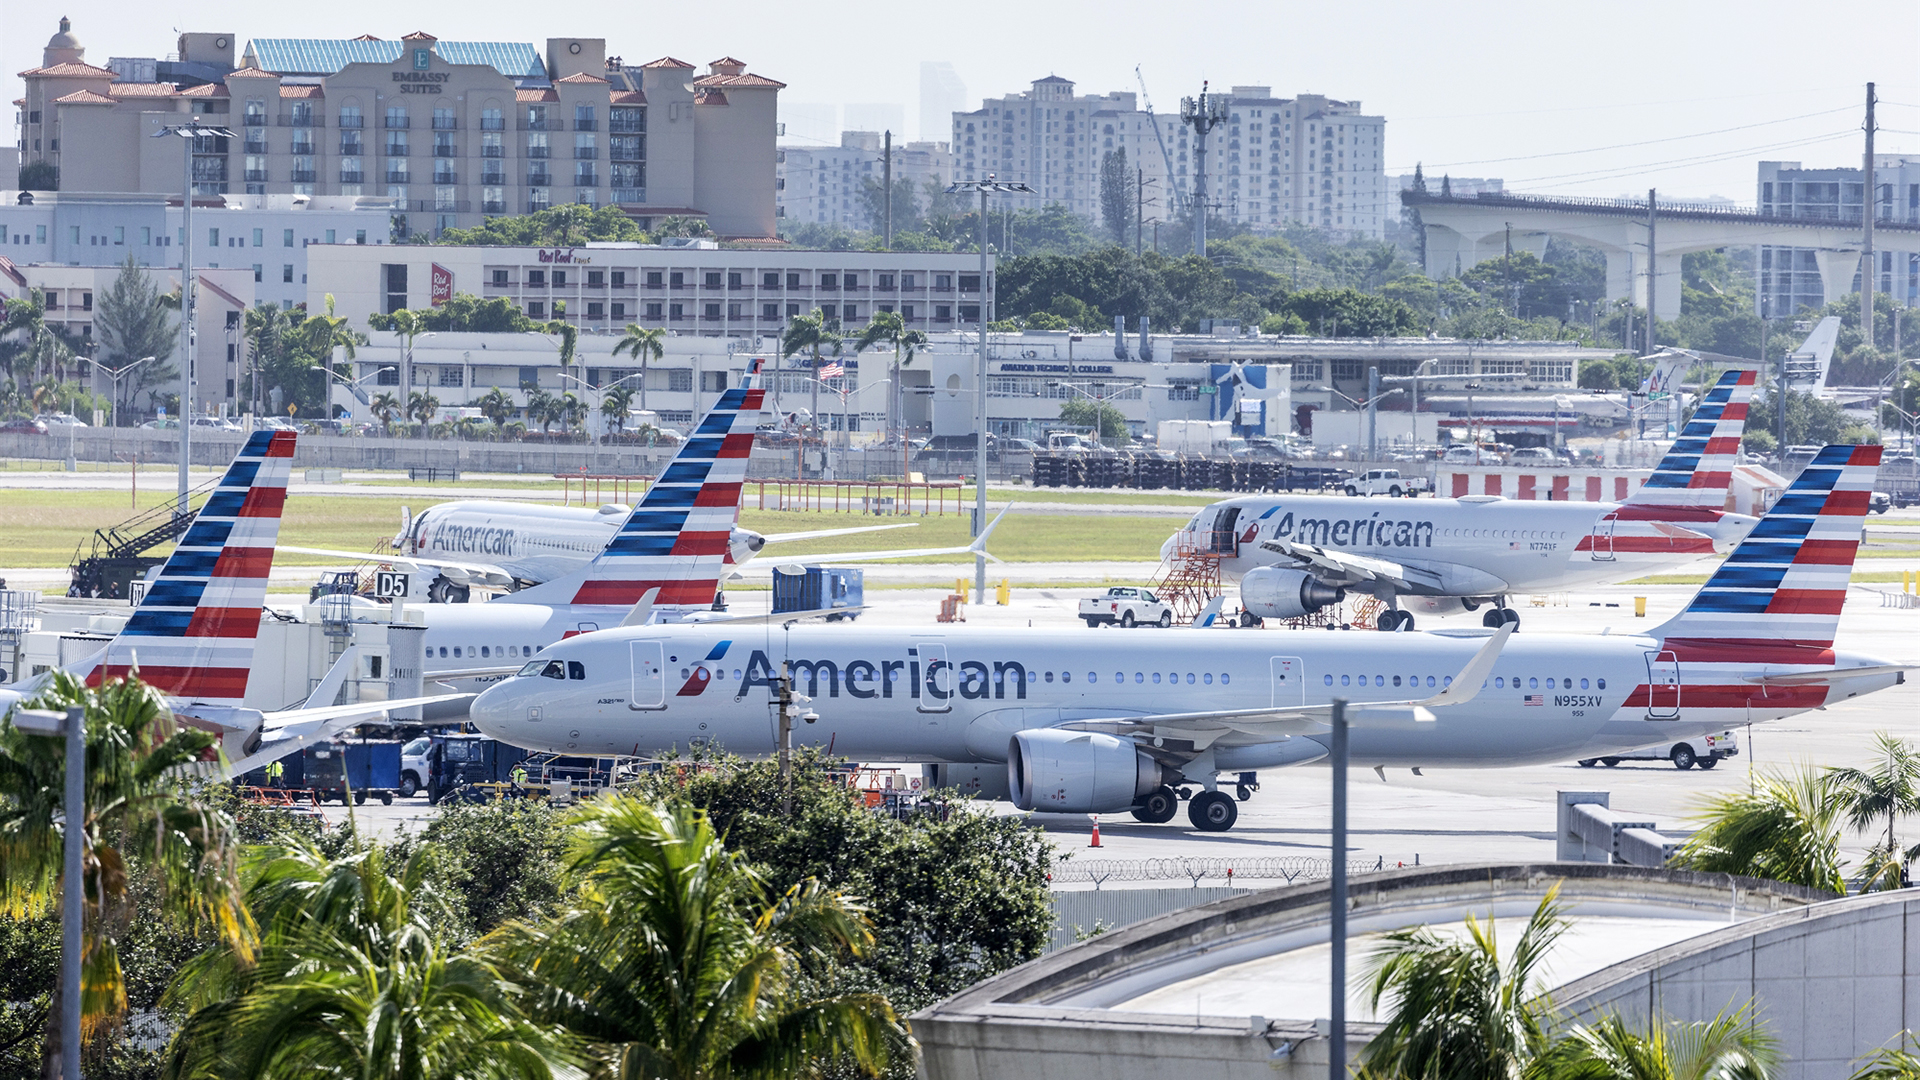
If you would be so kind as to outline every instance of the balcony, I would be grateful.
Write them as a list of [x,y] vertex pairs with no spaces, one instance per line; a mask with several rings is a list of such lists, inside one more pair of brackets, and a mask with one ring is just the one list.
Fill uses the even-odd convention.
[[433,175],[433,183],[437,185],[453,185],[458,184],[457,173],[451,170],[436,170]]
[[546,146],[529,146],[526,151],[526,157],[530,159],[547,159],[550,155],[550,147]]
[[543,118],[529,118],[521,121],[517,130],[540,132],[562,130],[557,123],[549,121]]
[[598,131],[597,121],[592,118],[575,118],[573,126],[573,130],[583,132]]
[[471,203],[465,200],[422,199],[412,201],[411,206],[414,211],[421,212],[461,213],[469,212]]
[[356,138],[350,140],[343,138],[339,146],[339,153],[343,156],[362,156],[364,152],[364,143]]
[[384,156],[404,158],[410,154],[409,145],[404,142],[388,142],[384,148]]
[[483,116],[480,125],[480,129],[484,131],[500,131],[504,130],[504,118],[500,116]]
[[593,171],[575,172],[574,187],[597,187],[597,174]]
[[504,148],[499,145],[483,145],[481,155],[484,158],[500,158],[504,157]]
[[533,187],[546,187],[552,184],[552,174],[545,172],[530,172],[527,176],[527,185]]
[[527,208],[525,212],[529,214],[536,214],[542,212],[551,208],[551,203],[547,201],[530,199],[526,204]]
[[608,126],[608,132],[616,134],[644,134],[646,130],[645,120],[631,120],[613,119]]
[[258,140],[248,139],[244,144],[244,152],[248,154],[264,154],[268,153],[267,144],[264,139]]
[[343,114],[337,117],[337,126],[342,129],[352,129],[357,130],[364,128],[364,117],[359,114]]
[[310,169],[306,170],[293,170],[290,176],[291,183],[313,183],[316,179],[316,171]]
[[360,171],[342,171],[339,175],[339,183],[344,184],[360,184],[364,182],[364,173]]
[[314,148],[315,144],[309,140],[305,142],[295,142],[291,144],[290,153],[301,156],[312,156],[315,152]]
[[256,170],[250,169],[245,171],[244,176],[244,181],[251,183],[264,183],[268,180],[267,170],[262,169]]
[[506,203],[502,200],[489,200],[482,203],[482,212],[488,214],[506,214]]
[[308,112],[279,115],[276,119],[276,126],[280,127],[301,128],[324,127],[324,117]]
[[483,185],[492,186],[500,186],[506,184],[506,175],[502,172],[482,172],[480,181]]
[[598,160],[597,148],[593,147],[576,147],[574,156],[576,160]]
[[388,170],[385,174],[385,182],[389,184],[406,184],[410,182],[410,174],[406,171],[400,171]]
[[613,188],[611,194],[612,202],[624,204],[644,204],[646,200],[646,188]]
[[433,130],[458,130],[458,117],[435,115],[432,121]]
[[257,112],[247,112],[243,118],[243,124],[247,127],[264,127],[267,123],[265,113]]
[[454,158],[459,156],[457,146],[452,144],[436,144],[433,149],[433,156],[437,158]]
[[410,128],[410,117],[389,115],[384,118],[384,128],[389,129],[403,130]]

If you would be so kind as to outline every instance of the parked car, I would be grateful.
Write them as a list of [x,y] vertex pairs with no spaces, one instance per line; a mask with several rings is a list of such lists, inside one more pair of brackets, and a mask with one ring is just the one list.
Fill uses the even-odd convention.
[[1525,447],[1515,450],[1510,462],[1515,465],[1526,464],[1536,464],[1555,465],[1562,464],[1562,461],[1551,449],[1544,447]]
[[1598,758],[1579,759],[1578,764],[1588,769],[1597,763],[1612,767],[1624,760],[1669,760],[1677,769],[1684,770],[1697,767],[1704,770],[1711,769],[1723,758],[1738,756],[1737,738],[1733,730],[1681,740],[1669,745],[1665,743]]
[[1387,495],[1396,497],[1417,495],[1431,490],[1431,482],[1424,477],[1404,476],[1396,469],[1372,469],[1350,479],[1343,486],[1344,493],[1350,497],[1365,495]]
[[1443,463],[1452,464],[1481,465],[1499,465],[1503,462],[1497,453],[1472,446],[1451,446],[1441,458]]
[[173,418],[159,418],[141,423],[140,428],[148,430],[177,430],[179,426],[178,420]]
[[211,416],[195,416],[191,422],[191,427],[197,430],[208,430],[237,432],[241,430],[238,424],[221,417]]
[[0,424],[0,433],[32,434],[45,435],[48,431],[48,426],[44,421],[37,418],[20,417],[8,420]]
[[1033,441],[1028,439],[1011,437],[1000,440],[1000,448],[1004,451],[1027,453],[1036,453],[1040,447]]
[[1124,628],[1145,625],[1168,627],[1172,624],[1172,609],[1145,588],[1117,586],[1109,589],[1104,596],[1080,601],[1077,614],[1091,627],[1116,624]]
[[50,413],[38,415],[35,419],[44,422],[49,429],[58,428],[88,428],[88,424],[69,413]]
[[[257,430],[298,432],[300,428],[289,418],[274,416],[259,417],[254,423]],[[234,429],[238,430],[238,425],[232,425]]]

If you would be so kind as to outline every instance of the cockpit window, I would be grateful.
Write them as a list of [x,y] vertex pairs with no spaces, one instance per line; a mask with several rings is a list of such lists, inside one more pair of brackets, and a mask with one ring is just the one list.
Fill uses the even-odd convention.
[[564,665],[559,660],[550,660],[545,662],[540,674],[543,677],[558,680],[564,680],[566,676]]
[[518,672],[516,677],[531,677],[539,675],[546,662],[542,660],[535,660],[526,664]]
[[576,661],[566,661],[567,678],[574,680],[584,680],[586,676],[583,663]]

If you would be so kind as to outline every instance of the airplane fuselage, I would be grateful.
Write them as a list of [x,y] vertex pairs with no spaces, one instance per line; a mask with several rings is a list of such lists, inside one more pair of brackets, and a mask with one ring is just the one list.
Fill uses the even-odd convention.
[[[437,505],[422,512],[412,523],[401,554],[422,558],[495,565],[519,581],[539,583],[580,571],[600,554],[632,508],[617,503],[593,508],[490,501],[463,501]],[[729,562],[737,564],[750,560],[764,541],[758,533],[735,526],[728,541]]]
[[1276,539],[1384,560],[1432,575],[1404,591],[1425,595],[1478,596],[1552,591],[1632,577],[1724,551],[1751,530],[1754,518],[1713,510],[1661,509],[1656,516],[1639,507],[1607,503],[1517,501],[1488,497],[1418,499],[1358,498],[1317,495],[1256,495],[1226,500],[1205,507],[1162,546],[1163,558],[1185,549],[1219,554],[1222,576],[1236,579],[1258,566],[1296,566],[1293,557],[1261,546]]
[[[794,741],[858,759],[975,762],[1004,761],[1012,733],[1071,721],[1320,704],[1342,697],[1355,704],[1417,700],[1439,693],[1485,641],[1481,634],[1331,634],[1317,631],[1181,632],[1134,637],[1054,629],[827,628],[801,624],[790,627],[643,627],[593,634],[562,643],[473,703],[471,716],[481,731],[516,745],[565,753],[648,754],[709,744],[749,756],[774,750],[778,719],[772,702],[783,663],[818,720],[795,724]],[[1509,640],[1485,689],[1466,704],[1432,710],[1433,720],[1368,721],[1352,731],[1352,761],[1363,766],[1517,765],[1592,756],[1786,716],[1895,683],[1896,675],[1868,675],[1827,686],[1763,686],[1744,679],[1773,670],[1871,663],[1821,650],[1668,649],[1643,636],[1523,634]],[[1214,742],[1214,764],[1223,771],[1274,767],[1317,759],[1324,751],[1323,734],[1279,735],[1237,729]],[[561,679],[531,674],[558,660]]]

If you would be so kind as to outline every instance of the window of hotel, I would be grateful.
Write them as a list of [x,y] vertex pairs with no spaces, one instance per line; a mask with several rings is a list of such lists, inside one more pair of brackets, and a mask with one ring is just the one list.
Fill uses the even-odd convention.
[[786,288],[789,290],[795,290],[803,288],[801,273],[795,273],[789,272],[786,277]]
[[545,306],[544,302],[538,301],[529,301],[526,306],[528,316],[534,318],[545,318]]
[[717,289],[721,287],[722,276],[720,272],[708,272],[703,275],[703,284],[705,288]]
[[915,279],[915,275],[909,273],[900,275],[900,287],[904,290],[912,290],[916,288]]
[[586,283],[588,287],[595,288],[605,288],[605,272],[600,270],[589,270],[587,273]]
[[454,108],[442,106],[433,109],[433,126],[435,130],[449,131],[457,128],[456,112]]
[[547,106],[535,104],[528,106],[527,117],[527,131],[547,131]]
[[662,272],[656,271],[648,271],[646,274],[646,285],[650,288],[658,288],[662,286],[663,282],[663,276]]
[[703,306],[703,315],[705,319],[718,321],[721,317],[721,305],[718,303],[708,303]]
[[613,302],[611,305],[611,318],[615,320],[622,320],[627,317],[626,304],[622,302]]
[[502,110],[495,107],[489,107],[482,110],[480,127],[484,131],[501,131],[504,127]]
[[550,157],[550,149],[547,134],[540,132],[534,132],[527,135],[528,141],[527,156],[531,159],[544,159]]
[[587,305],[587,317],[590,319],[600,319],[604,318],[604,305],[599,302],[589,302]]
[[359,129],[363,127],[363,116],[361,108],[357,106],[342,106],[339,111],[338,126],[342,129]]
[[407,129],[409,125],[409,119],[406,108],[399,106],[388,106],[385,111],[385,118],[384,127],[388,129]]
[[440,368],[438,376],[438,385],[444,387],[459,387],[464,385],[464,371],[462,367],[448,365]]
[[668,321],[679,321],[684,319],[684,305],[677,303],[669,305]]
[[578,103],[574,108],[574,131],[596,131],[595,106]]
[[762,287],[766,289],[778,289],[780,286],[780,278],[778,272],[765,272],[762,276]]
[[564,288],[568,283],[567,271],[558,269],[552,271],[552,286],[556,288]]
[[659,321],[662,317],[662,313],[663,305],[659,303],[646,303],[644,317],[650,320]]
[[623,288],[627,287],[627,271],[621,270],[613,270],[610,273],[611,287],[616,288]]
[[502,287],[510,285],[510,271],[506,269],[495,269],[491,271],[491,283],[495,286],[500,286]]
[[668,374],[668,392],[676,392],[687,393],[692,391],[693,384],[691,369],[669,369]]
[[837,306],[833,304],[825,304],[820,308],[824,320],[829,323],[838,321]]
[[528,191],[529,213],[536,213],[549,207],[550,203],[549,189],[542,187],[534,187]]
[[546,283],[546,271],[537,269],[529,269],[526,273],[526,284],[530,287],[545,287]]
[[844,306],[843,316],[845,320],[851,321],[858,319],[858,305],[849,303]]
[[876,276],[876,288],[883,291],[892,290],[894,287],[894,276],[890,274],[881,274]]
[[487,158],[500,158],[504,157],[503,135],[498,132],[483,132],[482,139],[482,157]]
[[856,289],[859,287],[858,275],[854,273],[846,273],[843,282],[845,288],[849,290]]
[[838,275],[831,273],[824,273],[820,275],[819,283],[819,287],[824,290],[832,290],[838,288]]
[[779,317],[778,305],[773,303],[762,304],[761,313],[761,318],[770,321],[777,320]]
[[584,161],[595,160],[597,156],[597,136],[589,132],[575,135],[575,159]]

